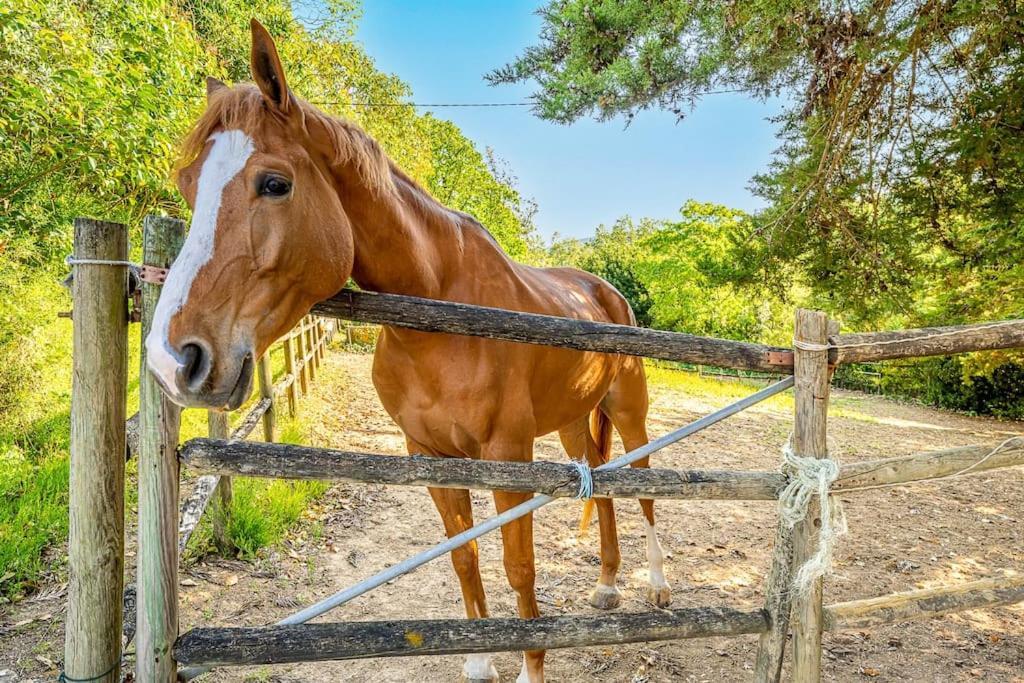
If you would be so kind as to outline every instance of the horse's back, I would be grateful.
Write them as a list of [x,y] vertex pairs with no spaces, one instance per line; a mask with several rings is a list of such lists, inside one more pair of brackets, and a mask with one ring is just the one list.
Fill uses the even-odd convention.
[[[590,412],[606,394],[623,364],[622,356],[467,336],[424,333],[386,327],[377,346],[373,378],[386,409],[412,439],[443,452],[474,457],[475,445],[505,431],[528,432],[537,436],[554,431]],[[613,286],[597,276],[572,268],[537,268],[508,262],[490,270],[482,268],[478,277],[467,280],[445,297],[450,300],[523,312],[622,324],[635,324],[629,304]]]

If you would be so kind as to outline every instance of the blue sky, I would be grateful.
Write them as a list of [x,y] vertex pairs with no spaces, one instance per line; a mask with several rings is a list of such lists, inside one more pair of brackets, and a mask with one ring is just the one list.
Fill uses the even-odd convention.
[[[765,119],[778,111],[778,102],[764,103],[736,94],[706,96],[693,113],[678,123],[672,114],[654,111],[642,112],[627,129],[621,121],[599,123],[588,119],[568,126],[543,121],[533,116],[527,107],[437,109],[435,113],[456,123],[481,148],[489,146],[510,165],[524,194],[534,198],[540,206],[536,224],[542,235],[590,236],[598,224],[610,224],[623,215],[671,218],[686,199],[710,201],[748,210],[761,206],[747,188],[751,176],[765,168],[776,145],[773,125]],[[530,85],[491,87],[483,79],[484,73],[509,61],[536,40],[541,20],[532,12],[539,3],[535,0],[469,1],[365,0],[357,38],[382,70],[394,73],[412,86],[415,102],[507,102],[524,100],[532,91]]]

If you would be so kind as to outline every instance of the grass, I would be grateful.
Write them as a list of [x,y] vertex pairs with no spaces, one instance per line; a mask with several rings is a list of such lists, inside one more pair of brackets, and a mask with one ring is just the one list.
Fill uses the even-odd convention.
[[[54,318],[39,327],[40,351],[47,356],[43,374],[33,380],[33,391],[27,392],[17,418],[0,422],[0,601],[22,599],[55,574],[58,578],[66,572],[66,554],[63,549],[68,533],[69,434],[70,426],[70,321]],[[319,482],[284,482],[238,478],[229,533],[243,556],[252,557],[265,547],[279,542],[309,501],[323,494],[327,487]],[[129,353],[128,416],[137,410],[139,366],[139,327],[129,328]],[[185,440],[207,434],[206,411],[188,409],[182,413],[181,438]],[[134,459],[126,466],[126,511],[133,517],[137,503],[136,466]],[[295,443],[303,441],[303,424],[281,419],[279,440]],[[208,549],[209,521],[205,519],[194,540],[197,551]],[[284,376],[283,354],[276,352],[271,355],[274,379]],[[238,422],[248,409],[248,405],[233,415]],[[207,543],[200,534],[204,526]]]
[[[275,479],[236,477],[232,479],[233,499],[226,527],[228,537],[241,558],[254,559],[262,549],[278,544],[299,520],[310,502],[322,496],[330,485],[320,481],[290,481]],[[213,521],[211,513],[201,519],[186,554],[188,558],[194,558],[212,551],[214,547],[212,532]],[[303,429],[301,422],[288,419],[281,424],[277,441],[283,443],[302,443]]]
[[[732,379],[722,379],[710,376],[703,376],[694,371],[678,368],[667,362],[652,360],[645,360],[645,367],[649,383],[654,386],[658,386],[705,399],[717,407],[721,407],[745,397],[767,386],[766,382],[762,380],[740,378]],[[760,404],[777,410],[792,411],[794,405],[791,391],[787,391],[770,398]]]

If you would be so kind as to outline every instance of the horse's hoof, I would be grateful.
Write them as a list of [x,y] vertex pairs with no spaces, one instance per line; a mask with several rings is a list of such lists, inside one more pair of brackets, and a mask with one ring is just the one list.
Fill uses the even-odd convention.
[[668,607],[671,603],[671,591],[669,585],[657,586],[659,587],[649,586],[647,594],[648,600],[656,606],[660,608]]
[[622,596],[619,590],[614,586],[609,586],[602,584],[598,584],[591,592],[589,598],[589,604],[596,609],[608,610],[616,608],[621,604]]

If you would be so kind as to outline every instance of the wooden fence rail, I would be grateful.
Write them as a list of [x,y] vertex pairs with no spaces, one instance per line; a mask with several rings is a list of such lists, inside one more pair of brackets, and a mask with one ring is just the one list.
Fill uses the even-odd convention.
[[314,306],[313,312],[320,315],[356,321],[383,324],[420,330],[491,338],[583,350],[609,352],[733,368],[789,373],[793,363],[788,349],[743,342],[613,324],[527,313],[407,296],[345,290]]
[[[544,493],[556,497],[573,497],[578,493],[579,471],[572,465],[546,461],[524,462],[486,461],[466,459],[371,454],[296,445],[193,439],[182,445],[179,454],[182,463],[200,473],[290,479],[312,479],[368,483]],[[683,499],[776,500],[789,478],[780,472],[703,470],[674,470],[653,468],[593,471],[594,497],[640,497]],[[842,465],[832,491],[846,493],[868,488],[900,485],[959,473],[976,464],[967,474],[976,474],[996,469],[1024,465],[1024,436],[1014,442],[965,447]],[[981,459],[998,448],[998,452],[980,463]]]
[[[737,341],[521,312],[399,295],[344,290],[331,298],[314,306],[313,312],[329,317],[409,328],[424,331],[483,337],[593,351],[617,353],[738,369],[788,373],[792,371],[793,357],[791,349]],[[834,347],[828,355],[831,364],[943,355],[977,351],[1024,347],[1024,320],[1009,320],[977,324],[885,332],[828,335]]]
[[[175,656],[181,663],[200,666],[249,665],[386,657],[476,653],[597,646],[641,642],[767,633],[771,624],[767,610],[746,611],[705,607],[587,616],[556,616],[527,620],[509,619],[377,621],[238,628],[198,628],[180,636],[175,647]],[[863,628],[912,620],[928,619],[967,609],[1003,606],[1024,601],[1024,577],[986,579],[948,587],[904,592],[823,607],[823,629],[829,631]]]
[[760,633],[768,626],[763,610],[743,611],[726,608],[698,608],[668,609],[639,613],[616,613],[582,616],[551,616],[527,620],[508,618],[329,623],[243,628],[202,628],[191,631],[179,638],[174,654],[182,664],[205,666],[260,664],[442,654],[460,654],[592,646]]

